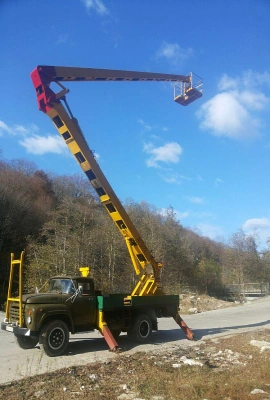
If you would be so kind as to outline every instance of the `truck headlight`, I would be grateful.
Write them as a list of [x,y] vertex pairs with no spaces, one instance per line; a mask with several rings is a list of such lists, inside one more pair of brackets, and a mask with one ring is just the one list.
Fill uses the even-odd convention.
[[31,308],[28,312],[27,323],[30,324],[31,324],[32,320],[32,315],[33,311]]

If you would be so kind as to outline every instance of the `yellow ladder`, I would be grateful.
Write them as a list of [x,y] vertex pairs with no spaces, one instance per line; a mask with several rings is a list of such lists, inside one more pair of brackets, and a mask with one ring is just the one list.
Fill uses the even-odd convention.
[[[9,323],[10,321],[10,302],[18,302],[19,310],[19,320],[18,322],[19,326],[22,326],[22,285],[23,269],[24,251],[22,251],[21,254],[20,259],[16,260],[14,258],[14,253],[11,253],[11,261],[10,272],[9,283],[7,299],[6,308],[6,319]],[[17,272],[19,277],[19,296],[17,297],[13,297],[12,295],[12,291],[15,272]],[[15,271],[15,268],[17,268],[17,271]]]

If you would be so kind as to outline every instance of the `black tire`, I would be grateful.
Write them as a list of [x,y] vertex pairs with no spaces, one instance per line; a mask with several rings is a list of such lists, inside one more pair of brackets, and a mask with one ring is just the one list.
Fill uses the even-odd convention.
[[62,355],[66,351],[69,341],[69,331],[67,325],[63,321],[59,320],[55,320],[50,322],[43,327],[40,334],[39,342],[44,351],[49,357],[53,357]]
[[16,338],[16,342],[19,347],[25,350],[27,349],[31,349],[35,347],[38,343],[38,338],[34,337],[18,335],[19,336],[15,336]]
[[130,330],[128,332],[128,336],[134,341],[138,343],[144,343],[148,341],[150,336],[151,336],[152,330],[152,323],[151,319],[148,315],[144,314],[140,314],[135,317],[135,318],[132,325]]

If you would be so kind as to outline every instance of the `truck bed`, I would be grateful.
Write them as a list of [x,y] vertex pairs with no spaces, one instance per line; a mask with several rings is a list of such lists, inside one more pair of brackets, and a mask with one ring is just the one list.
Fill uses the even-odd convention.
[[126,304],[125,300],[128,296],[128,294],[111,294],[105,295],[97,296],[97,306],[99,310],[107,311],[109,310],[125,308],[132,307],[136,308],[147,307],[162,307],[168,305],[173,305],[179,307],[179,295],[162,295],[140,296],[133,296],[129,297],[130,301]]

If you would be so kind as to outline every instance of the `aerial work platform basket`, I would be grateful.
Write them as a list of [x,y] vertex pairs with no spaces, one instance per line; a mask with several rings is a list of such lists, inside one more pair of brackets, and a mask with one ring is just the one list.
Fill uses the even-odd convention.
[[174,101],[175,101],[179,104],[185,106],[189,105],[189,104],[202,96],[203,81],[200,77],[193,73],[190,73],[190,81],[188,82],[179,82],[178,84],[174,85]]

